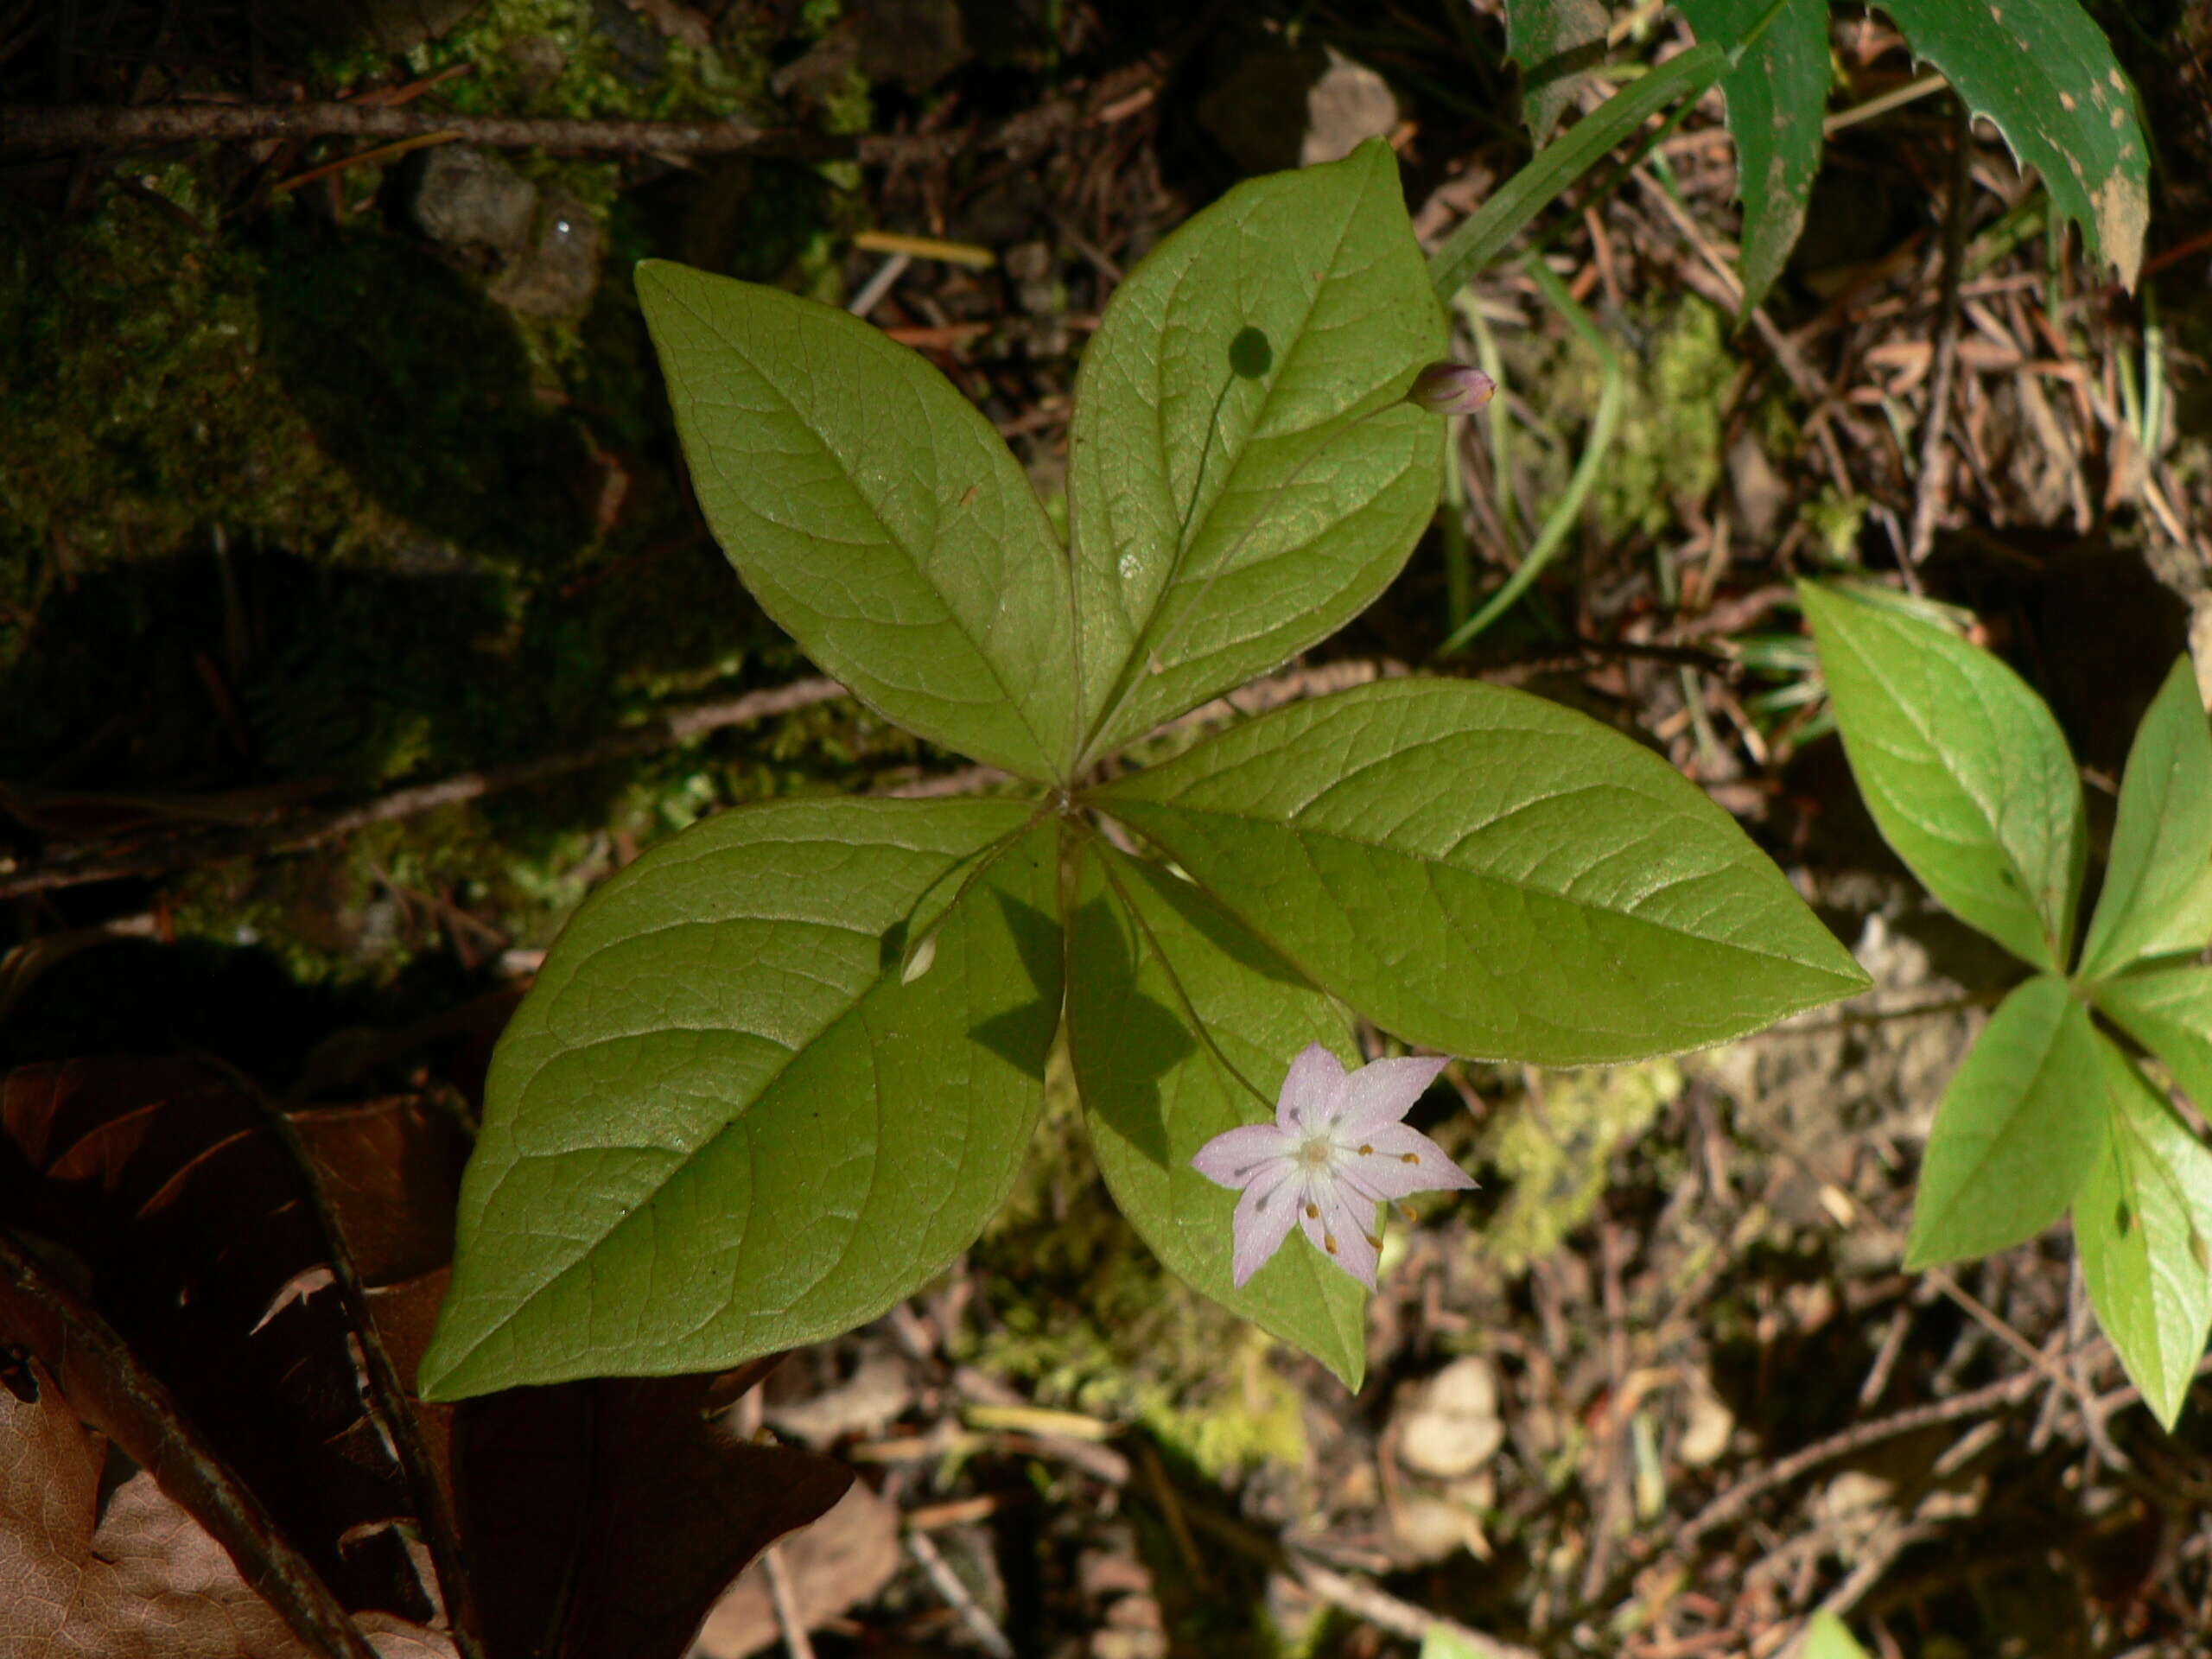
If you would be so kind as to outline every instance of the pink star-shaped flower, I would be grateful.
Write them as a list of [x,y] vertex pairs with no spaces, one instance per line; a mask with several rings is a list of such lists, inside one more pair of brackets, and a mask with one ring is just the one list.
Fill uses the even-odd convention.
[[1217,1184],[1242,1192],[1233,1217],[1233,1283],[1240,1288],[1274,1255],[1296,1220],[1314,1248],[1370,1289],[1374,1288],[1380,1243],[1375,1205],[1423,1191],[1471,1188],[1476,1185],[1432,1140],[1402,1123],[1403,1116],[1447,1063],[1436,1058],[1378,1060],[1348,1074],[1335,1056],[1317,1042],[1294,1058],[1281,1087],[1275,1122],[1235,1128],[1211,1140],[1192,1160],[1192,1166]]

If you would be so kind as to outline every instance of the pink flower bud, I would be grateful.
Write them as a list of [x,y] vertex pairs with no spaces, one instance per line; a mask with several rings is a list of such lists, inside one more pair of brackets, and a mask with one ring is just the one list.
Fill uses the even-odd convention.
[[1419,372],[1404,400],[1436,415],[1466,415],[1480,409],[1491,400],[1497,388],[1491,376],[1480,369],[1446,359],[1428,365]]

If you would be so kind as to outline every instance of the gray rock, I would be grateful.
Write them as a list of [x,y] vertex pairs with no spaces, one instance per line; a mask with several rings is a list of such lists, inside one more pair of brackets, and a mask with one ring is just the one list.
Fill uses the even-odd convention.
[[1488,1461],[1503,1442],[1504,1428],[1500,1417],[1496,1379],[1487,1359],[1469,1356],[1453,1362],[1425,1384],[1397,1415],[1399,1460],[1414,1472],[1449,1479],[1468,1475]]
[[579,318],[588,308],[599,281],[604,238],[597,219],[580,199],[563,190],[544,192],[538,204],[534,232],[524,251],[488,287],[490,296],[498,302],[524,315],[556,318]]
[[969,60],[971,54],[965,37],[960,7],[952,0],[874,0],[857,10],[858,52],[861,71],[871,82],[898,80],[914,92],[923,92]]
[[1295,167],[1306,129],[1308,94],[1327,68],[1327,56],[1318,48],[1274,44],[1248,54],[1198,104],[1198,120],[1244,172],[1253,175]]
[[1199,103],[1199,120],[1245,172],[1257,174],[1342,159],[1367,138],[1389,135],[1400,119],[1395,95],[1380,75],[1331,48],[1272,45],[1251,53]]
[[479,8],[483,0],[352,0],[351,8],[362,35],[385,54],[403,54],[428,41],[437,38]]
[[468,145],[448,144],[430,150],[420,175],[411,207],[415,220],[429,237],[481,269],[495,268],[518,257],[531,244],[538,207],[538,188],[493,154]]
[[1396,96],[1381,74],[1342,55],[1332,48],[1327,50],[1327,67],[1307,92],[1307,125],[1300,147],[1300,165],[1313,165],[1343,159],[1370,137],[1387,137],[1401,119]]

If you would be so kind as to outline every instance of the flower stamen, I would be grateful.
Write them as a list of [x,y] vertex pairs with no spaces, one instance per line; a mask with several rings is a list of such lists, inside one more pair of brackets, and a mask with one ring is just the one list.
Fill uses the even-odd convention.
[[1358,1283],[1373,1289],[1382,1247],[1376,1206],[1416,1192],[1471,1187],[1474,1184],[1435,1143],[1403,1123],[1404,1116],[1445,1064],[1439,1059],[1387,1059],[1350,1074],[1329,1050],[1317,1042],[1295,1057],[1284,1080],[1274,1122],[1235,1127],[1209,1141],[1192,1160],[1196,1170],[1223,1186],[1243,1191],[1232,1217],[1230,1264],[1232,1283],[1241,1288],[1276,1253],[1294,1225],[1305,1232],[1310,1244]]

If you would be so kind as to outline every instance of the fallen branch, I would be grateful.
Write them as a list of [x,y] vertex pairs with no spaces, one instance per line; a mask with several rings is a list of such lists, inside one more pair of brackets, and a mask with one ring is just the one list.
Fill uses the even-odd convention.
[[742,118],[697,122],[464,116],[435,109],[327,101],[278,105],[201,103],[133,106],[98,105],[16,107],[0,114],[0,149],[124,149],[200,141],[303,140],[344,137],[392,141],[451,132],[462,141],[493,147],[641,153],[713,154],[769,149],[851,156],[860,140],[769,131]]
[[1931,550],[1940,516],[1948,501],[1949,469],[1946,442],[1960,342],[1961,284],[1966,251],[1966,230],[1973,150],[1972,121],[1963,100],[1955,100],[1952,128],[1952,166],[1941,260],[1939,299],[1934,324],[1933,365],[1921,442],[1913,512],[1908,540],[1908,562],[1915,566],[1923,562]]
[[118,1449],[156,1476],[163,1490],[228,1553],[242,1576],[287,1624],[308,1652],[329,1659],[378,1659],[311,1562],[286,1540],[260,1501],[188,1422],[176,1399],[162,1382],[142,1365],[111,1325],[10,1235],[0,1230],[0,1334],[19,1344],[47,1367],[80,1416],[93,1421]]
[[[1815,1467],[1854,1453],[1869,1446],[1930,1426],[2018,1404],[2048,1380],[2040,1370],[2030,1370],[1949,1399],[1907,1409],[1843,1430],[1764,1468],[1717,1497],[1674,1537],[1678,1547],[1687,1547],[1719,1525],[1741,1515],[1754,1498],[1792,1481]],[[2140,1389],[2130,1382],[2086,1402],[2101,1416],[2140,1399]],[[2198,1377],[2212,1376],[2212,1356],[2207,1356],[2196,1369]]]
[[621,760],[650,754],[717,730],[747,724],[845,696],[845,688],[828,677],[810,677],[779,687],[679,710],[576,751],[467,773],[391,792],[366,803],[303,822],[281,821],[240,834],[178,836],[106,858],[92,852],[73,860],[65,855],[0,877],[0,899],[109,880],[158,875],[200,863],[304,850],[381,823],[395,821]]
[[1294,1554],[1290,1561],[1298,1581],[1313,1596],[1358,1618],[1412,1642],[1423,1642],[1432,1630],[1441,1630],[1481,1659],[1536,1659],[1532,1649],[1486,1635],[1451,1619],[1434,1614],[1373,1586],[1344,1575],[1306,1556]]
[[[206,864],[306,851],[383,823],[398,821],[612,763],[652,754],[713,732],[751,723],[849,696],[843,686],[827,677],[810,677],[781,686],[677,710],[577,750],[400,788],[361,804],[313,817],[289,817],[212,833],[200,829],[166,835],[121,851],[106,842],[86,843],[12,870],[0,858],[0,901],[107,880],[153,878]],[[1293,667],[1212,700],[1160,728],[1171,730],[1246,718],[1288,703],[1412,672],[1404,664],[1388,658],[1352,658],[1308,667]],[[1510,685],[1545,672],[1586,670],[1614,657],[1648,658],[1730,674],[1734,665],[1691,647],[1580,641],[1571,653],[1554,652],[1480,671],[1475,677]],[[988,766],[971,766],[899,783],[880,792],[899,798],[932,798],[969,793],[1006,779],[1007,773]]]
[[695,121],[464,115],[431,108],[332,101],[288,104],[203,103],[142,105],[84,105],[13,108],[0,112],[0,149],[127,150],[198,142],[358,138],[391,142],[437,137],[496,149],[675,156],[736,154],[810,161],[855,159],[869,165],[918,164],[975,149],[1023,153],[1044,149],[1083,119],[1080,105],[1063,99],[984,130],[839,135],[766,128],[742,118]]
[[935,1588],[957,1614],[975,1643],[995,1659],[1014,1659],[1014,1649],[1003,1631],[975,1599],[925,1531],[909,1531],[906,1539],[907,1547]]

